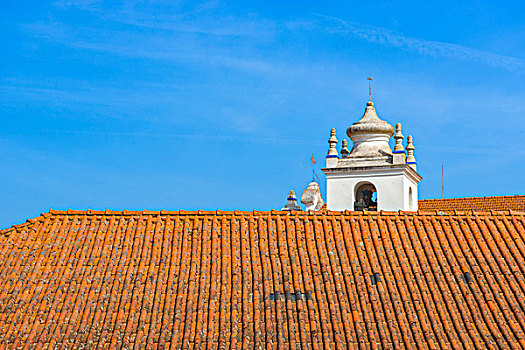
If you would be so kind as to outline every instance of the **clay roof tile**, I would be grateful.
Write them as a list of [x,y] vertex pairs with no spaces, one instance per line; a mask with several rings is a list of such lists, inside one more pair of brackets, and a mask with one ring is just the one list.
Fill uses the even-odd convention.
[[102,211],[86,210],[52,211],[0,232],[0,347],[87,346],[96,348],[144,345],[150,348],[172,347],[257,348],[272,344],[277,347],[299,346],[317,348],[346,348],[350,343],[370,347],[448,347],[481,348],[493,346],[510,347],[519,342],[525,329],[525,282],[525,212],[507,209],[456,208],[445,212],[436,207],[418,212],[345,212],[223,211]]

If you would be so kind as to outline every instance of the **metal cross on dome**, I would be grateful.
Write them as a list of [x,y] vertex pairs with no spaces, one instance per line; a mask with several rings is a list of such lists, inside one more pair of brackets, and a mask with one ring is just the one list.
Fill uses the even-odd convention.
[[368,78],[367,78],[369,82],[369,99],[371,102],[371,83],[373,79],[373,78],[370,73]]

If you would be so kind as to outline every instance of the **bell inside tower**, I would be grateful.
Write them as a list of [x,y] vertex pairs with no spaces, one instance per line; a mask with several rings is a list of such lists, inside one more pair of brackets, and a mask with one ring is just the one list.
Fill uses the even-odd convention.
[[364,184],[359,184],[355,193],[355,197],[356,199],[354,203],[354,211],[361,211],[365,210],[370,211],[377,211],[377,193],[376,189],[374,185],[369,183]]

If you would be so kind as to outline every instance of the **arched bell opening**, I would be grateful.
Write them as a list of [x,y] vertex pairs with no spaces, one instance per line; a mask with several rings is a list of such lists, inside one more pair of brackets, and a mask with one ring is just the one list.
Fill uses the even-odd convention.
[[365,210],[370,211],[377,211],[377,191],[374,185],[370,183],[366,182],[367,183],[360,183],[356,185],[354,195],[355,193],[354,211],[361,211]]

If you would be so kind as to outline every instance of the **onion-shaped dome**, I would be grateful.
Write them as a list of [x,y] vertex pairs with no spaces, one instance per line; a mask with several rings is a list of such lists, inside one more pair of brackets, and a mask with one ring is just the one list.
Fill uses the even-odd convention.
[[379,118],[375,110],[373,102],[369,101],[363,116],[359,121],[350,126],[347,130],[347,134],[353,142],[353,147],[350,153],[350,157],[367,157],[382,156],[393,153],[388,143],[390,138],[394,133],[394,127]]

